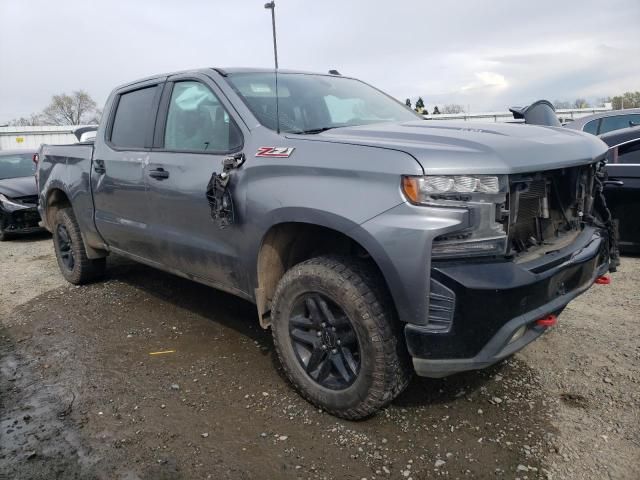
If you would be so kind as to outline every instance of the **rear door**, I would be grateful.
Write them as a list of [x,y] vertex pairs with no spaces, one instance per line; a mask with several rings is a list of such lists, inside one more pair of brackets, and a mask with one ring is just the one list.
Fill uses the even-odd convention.
[[109,246],[140,257],[147,258],[147,245],[149,240],[148,217],[148,201],[145,174],[145,167],[148,162],[153,139],[153,132],[156,115],[164,81],[155,80],[143,83],[118,91],[112,101],[104,140],[96,143],[91,175],[96,227]]
[[607,165],[609,181],[605,189],[605,196],[613,216],[619,220],[620,245],[625,251],[640,250],[640,222],[637,217],[640,212],[640,138],[612,148],[610,152],[611,163]]
[[[159,111],[153,150],[145,170],[149,192],[150,222],[153,255],[166,267],[230,290],[242,289],[247,280],[239,276],[244,269],[238,267],[238,254],[242,227],[236,223],[222,229],[211,215],[211,208],[206,196],[207,186],[214,172],[221,172],[223,159],[241,151],[243,147],[243,136],[238,124],[229,113],[231,107],[213,82],[202,74],[170,76],[164,91]],[[237,193],[239,183],[244,183],[244,171],[234,170],[231,189]]]

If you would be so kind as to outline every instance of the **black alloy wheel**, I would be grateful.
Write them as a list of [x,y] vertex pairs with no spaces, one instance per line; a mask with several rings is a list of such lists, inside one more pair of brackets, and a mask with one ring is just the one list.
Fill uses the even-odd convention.
[[361,358],[360,347],[356,333],[349,319],[344,311],[327,297],[319,293],[310,293],[302,296],[295,302],[289,322],[289,335],[298,361],[311,379],[323,387],[333,390],[341,390],[350,386],[357,378],[360,370]]
[[68,271],[73,271],[75,265],[75,261],[73,249],[73,243],[65,224],[57,224],[56,233],[61,262]]

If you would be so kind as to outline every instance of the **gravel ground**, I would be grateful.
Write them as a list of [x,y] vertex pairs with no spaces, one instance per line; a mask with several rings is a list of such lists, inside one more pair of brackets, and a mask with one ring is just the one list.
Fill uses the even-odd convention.
[[440,380],[415,379],[406,392],[380,414],[361,422],[342,421],[315,409],[299,397],[285,381],[278,366],[269,333],[258,328],[254,306],[232,296],[117,258],[110,259],[106,281],[83,287],[66,285],[57,270],[50,238],[41,236],[0,244],[0,430],[0,478],[165,479],[359,478],[376,479],[471,478],[640,479],[640,314],[640,258],[626,258],[610,286],[595,286],[563,311],[557,327],[510,360],[483,372],[471,372]]

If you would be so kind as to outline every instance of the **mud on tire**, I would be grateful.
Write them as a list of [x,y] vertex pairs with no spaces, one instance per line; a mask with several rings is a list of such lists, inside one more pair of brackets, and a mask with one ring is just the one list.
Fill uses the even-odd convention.
[[73,210],[70,208],[59,209],[56,215],[55,222],[53,226],[53,239],[56,256],[60,270],[66,280],[73,284],[80,285],[94,280],[101,276],[104,272],[106,264],[106,258],[88,259],[85,248]]
[[[286,375],[302,396],[317,406],[336,416],[353,420],[369,416],[390,402],[406,388],[412,375],[412,369],[393,306],[379,273],[370,264],[349,257],[331,256],[320,256],[296,265],[287,271],[277,286],[272,305],[272,331],[276,350]],[[309,295],[327,299],[326,303],[331,303],[335,309],[341,309],[356,335],[359,349],[359,366],[355,380],[341,388],[328,387],[317,381],[302,360],[292,335],[290,321],[299,322],[300,314],[292,316],[301,299]],[[321,343],[324,333],[316,332]]]

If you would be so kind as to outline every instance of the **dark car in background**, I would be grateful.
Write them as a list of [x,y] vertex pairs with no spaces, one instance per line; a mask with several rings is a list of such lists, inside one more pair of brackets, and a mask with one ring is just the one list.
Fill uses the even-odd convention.
[[607,170],[608,178],[605,187],[605,196],[613,217],[619,220],[620,249],[624,252],[640,252],[640,222],[637,217],[640,212],[640,127],[634,127],[617,130],[599,136],[609,147]]
[[640,126],[640,108],[617,110],[599,113],[579,118],[563,126],[567,128],[584,131],[596,135],[602,135],[609,132],[636,126]]
[[34,151],[26,150],[6,150],[0,152],[0,241],[7,240],[15,234],[29,233],[43,230],[39,225],[40,216],[37,210],[38,199],[36,182],[34,177],[35,167],[33,160]]

